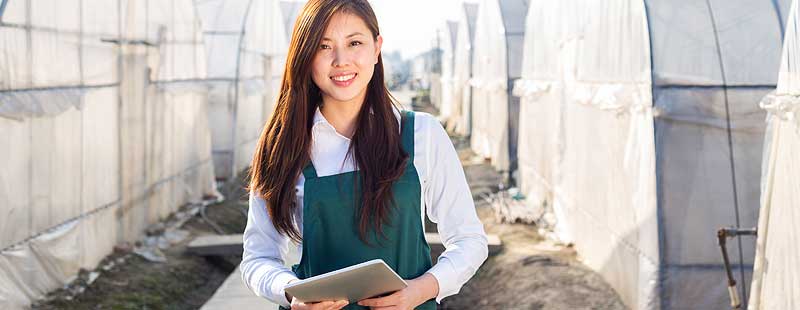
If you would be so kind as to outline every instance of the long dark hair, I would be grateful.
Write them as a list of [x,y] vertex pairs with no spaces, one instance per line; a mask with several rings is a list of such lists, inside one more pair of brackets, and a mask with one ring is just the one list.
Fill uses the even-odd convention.
[[[366,0],[310,0],[305,5],[294,26],[279,96],[271,118],[263,130],[253,158],[250,174],[250,189],[264,199],[273,224],[278,232],[286,235],[296,242],[301,240],[300,233],[293,224],[293,215],[297,207],[294,186],[304,166],[310,162],[311,131],[314,112],[322,100],[319,88],[311,80],[311,64],[331,17],[337,13],[348,13],[359,17],[366,23],[375,41],[380,32],[375,14]],[[353,157],[360,171],[361,207],[357,210],[360,238],[366,242],[369,228],[381,233],[381,226],[389,223],[389,216],[393,202],[392,186],[402,175],[409,156],[402,150],[398,123],[393,111],[395,104],[385,84],[382,58],[379,54],[372,78],[368,84],[365,100],[357,117],[355,130],[347,155]]]

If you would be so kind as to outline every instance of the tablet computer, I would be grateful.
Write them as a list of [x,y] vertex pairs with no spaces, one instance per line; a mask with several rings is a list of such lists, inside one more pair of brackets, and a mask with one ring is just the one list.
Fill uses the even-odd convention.
[[314,302],[338,300],[347,300],[351,303],[365,299],[379,296],[406,288],[408,284],[381,259],[376,259],[291,283],[286,286],[285,291],[302,302]]

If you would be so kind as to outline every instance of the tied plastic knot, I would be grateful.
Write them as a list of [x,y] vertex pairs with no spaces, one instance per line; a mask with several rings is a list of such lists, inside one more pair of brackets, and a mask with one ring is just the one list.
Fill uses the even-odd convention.
[[800,132],[800,119],[798,119],[797,114],[800,113],[800,95],[780,94],[773,93],[764,97],[764,98],[759,104],[760,107],[765,110],[771,115],[783,121],[793,123],[798,132]]
[[519,97],[526,100],[535,100],[545,93],[551,90],[556,88],[556,82],[552,81],[535,80],[523,79],[519,79],[514,82],[512,93],[512,95]]
[[593,106],[603,110],[610,110],[615,111],[619,114],[626,113],[637,114],[650,112],[652,108],[651,90],[649,84],[641,83],[611,83],[607,84],[597,83],[579,83],[573,87],[573,100],[578,103]]
[[759,106],[773,115],[785,121],[792,121],[796,120],[796,113],[800,107],[800,95],[785,95],[769,94],[760,102]]

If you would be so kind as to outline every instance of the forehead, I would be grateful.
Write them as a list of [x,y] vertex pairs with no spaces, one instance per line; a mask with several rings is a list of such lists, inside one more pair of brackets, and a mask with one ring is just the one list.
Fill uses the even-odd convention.
[[325,29],[324,34],[325,38],[333,39],[339,37],[345,37],[357,32],[367,35],[371,34],[370,30],[363,19],[357,15],[349,12],[338,12],[333,15]]

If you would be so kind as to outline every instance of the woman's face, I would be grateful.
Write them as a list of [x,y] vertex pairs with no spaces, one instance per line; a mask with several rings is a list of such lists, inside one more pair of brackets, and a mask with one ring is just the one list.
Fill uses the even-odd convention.
[[312,79],[322,92],[323,102],[336,102],[360,104],[363,102],[368,84],[372,77],[375,65],[378,61],[382,40],[379,35],[376,40],[363,20],[356,15],[348,13],[336,13],[331,19],[326,28],[312,64]]

